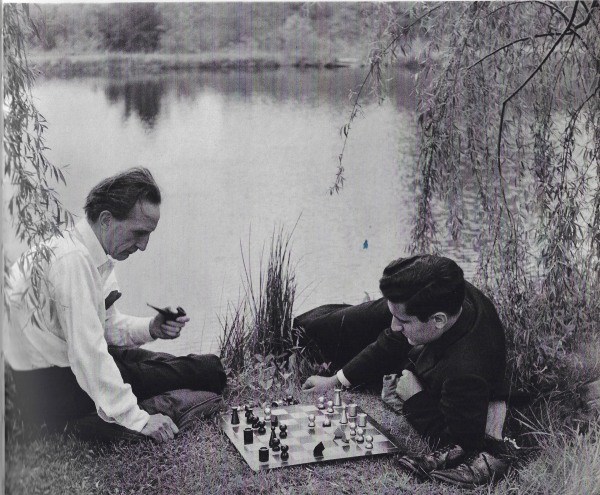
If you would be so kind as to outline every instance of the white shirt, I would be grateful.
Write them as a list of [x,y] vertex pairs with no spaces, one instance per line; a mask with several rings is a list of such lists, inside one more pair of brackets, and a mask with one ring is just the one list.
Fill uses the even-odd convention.
[[42,287],[41,293],[44,303],[41,310],[36,310],[30,296],[25,292],[29,284],[29,277],[23,274],[17,263],[11,268],[7,295],[9,299],[9,320],[5,334],[4,356],[14,370],[31,370],[54,366],[71,368],[80,386],[93,399],[98,414],[104,421],[117,423],[132,430],[141,431],[149,419],[149,414],[140,409],[129,384],[124,383],[115,362],[108,352],[108,345],[140,345],[153,340],[149,332],[150,318],[139,318],[119,313],[114,306],[105,311],[105,297],[117,287],[113,261],[106,254],[87,220],[80,220],[73,230],[64,232],[64,236],[54,238],[48,243],[54,254],[43,270],[48,284]]

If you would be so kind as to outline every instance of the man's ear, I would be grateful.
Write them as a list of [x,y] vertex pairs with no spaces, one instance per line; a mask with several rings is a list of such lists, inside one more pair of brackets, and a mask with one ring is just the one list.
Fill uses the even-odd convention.
[[442,312],[438,312],[431,316],[431,317],[434,321],[436,328],[441,329],[445,327],[448,321],[448,317],[446,313]]
[[99,214],[98,221],[99,226],[100,225],[101,229],[106,230],[111,226],[113,218],[112,214],[109,211],[105,210]]

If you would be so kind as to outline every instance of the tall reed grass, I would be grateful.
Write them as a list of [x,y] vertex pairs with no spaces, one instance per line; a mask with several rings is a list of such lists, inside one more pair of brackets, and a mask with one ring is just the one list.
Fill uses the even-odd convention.
[[241,298],[234,304],[229,304],[225,316],[221,319],[222,333],[219,339],[220,357],[229,376],[235,385],[231,388],[238,397],[250,395],[264,399],[273,398],[279,394],[293,395],[300,388],[301,380],[309,375],[315,366],[305,350],[299,344],[299,331],[293,328],[293,310],[296,292],[295,264],[291,255],[291,240],[294,229],[287,234],[283,228],[274,231],[271,238],[268,259],[264,262],[264,249],[260,257],[257,277],[254,273],[249,247],[246,256],[242,248],[243,273]]

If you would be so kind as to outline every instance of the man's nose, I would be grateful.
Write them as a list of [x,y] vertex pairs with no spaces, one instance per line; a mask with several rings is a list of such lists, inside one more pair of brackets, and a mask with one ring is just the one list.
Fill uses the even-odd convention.
[[392,331],[399,332],[403,330],[403,328],[402,324],[397,321],[395,317],[394,319],[393,317],[391,327]]
[[149,236],[146,237],[140,240],[136,243],[136,247],[141,251],[145,251],[149,241]]

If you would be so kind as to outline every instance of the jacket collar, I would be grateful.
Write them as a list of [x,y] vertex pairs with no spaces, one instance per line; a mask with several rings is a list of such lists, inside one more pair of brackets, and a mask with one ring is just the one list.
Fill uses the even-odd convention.
[[414,364],[419,373],[422,374],[433,368],[442,357],[446,349],[456,342],[469,332],[469,330],[472,326],[472,321],[474,317],[474,307],[466,297],[463,306],[463,311],[452,327],[448,330],[438,339],[430,343],[420,346],[415,346],[409,354],[409,358]]
[[471,323],[474,316],[474,309],[470,301],[465,296],[462,313],[452,327],[442,334],[440,338],[428,344],[431,349],[442,350],[452,345],[466,334],[471,327]]

